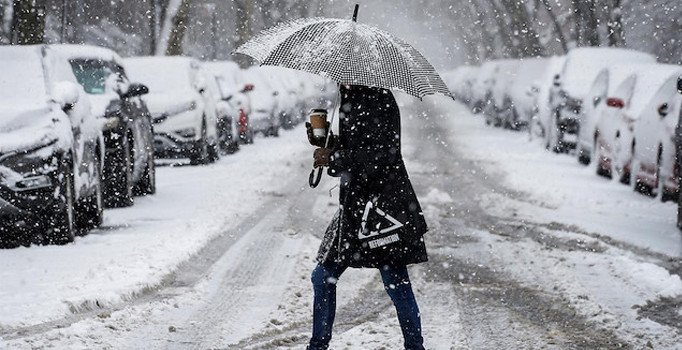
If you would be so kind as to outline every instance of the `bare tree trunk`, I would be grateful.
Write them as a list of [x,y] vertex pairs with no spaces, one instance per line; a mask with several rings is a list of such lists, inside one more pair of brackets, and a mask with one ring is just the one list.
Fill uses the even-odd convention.
[[21,45],[40,44],[44,42],[45,16],[45,0],[13,0],[13,7],[14,13],[12,21],[12,43]]
[[541,0],[541,2],[544,6],[553,25],[555,33],[564,53],[568,53],[568,44],[565,36],[563,32],[560,24],[558,20],[555,12],[554,12],[549,0]]
[[576,40],[578,46],[599,46],[598,23],[596,15],[596,9],[597,11],[595,0],[572,0],[572,6],[573,10]]
[[173,56],[183,54],[183,50],[182,45],[188,24],[190,11],[190,0],[182,0],[177,12],[172,20],[171,25],[170,34],[166,49],[166,55]]
[[620,47],[624,47],[626,44],[625,34],[622,22],[622,0],[612,0],[608,9],[608,16],[609,16],[607,24],[608,33],[607,35],[609,46]]
[[493,11],[494,19],[497,25],[497,30],[498,36],[502,43],[502,47],[506,49],[504,55],[506,57],[511,57],[515,58],[520,56],[520,55],[514,42],[513,37],[509,30],[508,25],[504,19],[504,10],[498,6],[495,0],[488,0],[488,2]]
[[[237,33],[237,41],[234,47],[238,47],[247,41],[252,37],[252,29],[253,24],[252,22],[253,4],[252,0],[235,0],[237,21],[236,25]],[[235,60],[243,67],[247,66],[250,62],[250,59],[242,55],[238,55]]]
[[516,39],[515,41],[517,57],[529,57],[538,56],[543,53],[543,48],[539,41],[538,35],[530,22],[530,16],[526,8],[524,3],[516,0],[502,0],[502,4],[510,18],[511,36]]

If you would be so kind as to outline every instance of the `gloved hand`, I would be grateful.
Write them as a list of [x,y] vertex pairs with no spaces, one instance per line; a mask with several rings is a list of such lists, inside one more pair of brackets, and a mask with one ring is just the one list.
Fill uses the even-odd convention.
[[314,160],[314,164],[313,165],[315,168],[329,165],[329,161],[332,150],[328,148],[317,148],[314,152],[313,156]]
[[[307,136],[310,144],[319,148],[325,147],[326,138],[322,137],[315,137],[313,134],[313,129],[310,123],[308,122],[305,123]],[[330,139],[327,148],[333,149],[336,143],[336,138],[331,131],[329,133]],[[329,131],[331,126],[329,122],[327,122],[327,128]]]

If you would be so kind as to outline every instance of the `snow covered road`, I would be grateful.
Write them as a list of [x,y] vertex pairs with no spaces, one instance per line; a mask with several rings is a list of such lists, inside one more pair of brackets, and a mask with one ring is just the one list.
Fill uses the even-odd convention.
[[[403,97],[404,157],[431,228],[427,238],[431,261],[410,268],[422,314],[427,349],[609,349],[681,349],[682,239],[674,224],[674,206],[637,195],[622,185],[595,177],[572,158],[550,154],[521,135],[485,127],[481,118],[470,115],[461,105],[438,99],[421,104]],[[333,180],[327,178],[315,191],[306,187],[311,147],[305,143],[300,127],[276,139],[264,139],[213,166],[165,168],[159,173],[159,195],[143,199],[132,208],[110,212],[104,228],[66,247],[44,247],[0,252],[2,287],[0,291],[0,333],[7,348],[198,349],[302,349],[309,335],[311,291],[309,275],[320,236],[335,208]],[[375,270],[348,270],[339,283],[337,322],[332,349],[399,349],[402,341],[395,314]]]

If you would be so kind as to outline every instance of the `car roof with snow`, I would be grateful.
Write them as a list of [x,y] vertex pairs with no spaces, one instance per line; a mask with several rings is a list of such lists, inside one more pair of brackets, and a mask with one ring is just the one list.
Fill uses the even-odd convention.
[[105,61],[112,61],[119,65],[123,66],[123,59],[113,50],[97,46],[73,44],[59,44],[57,45],[50,45],[50,48],[54,50],[68,60],[79,59],[89,59]]
[[[682,72],[682,66],[663,64],[653,64],[649,65],[641,65],[637,72],[637,77],[632,98],[628,110],[631,117],[638,118],[656,94],[661,93],[661,89],[668,83],[672,81],[676,81]],[[671,92],[675,92],[673,84],[670,84]]]
[[572,49],[568,54],[561,75],[562,88],[573,98],[583,98],[588,91],[592,83],[598,74],[602,69],[615,64],[626,63],[656,63],[655,57],[649,54],[633,50],[617,48],[589,47]]
[[149,86],[151,93],[172,91],[178,88],[192,88],[201,64],[195,59],[187,57],[169,56],[149,56],[143,57],[127,58],[124,60],[128,73],[130,79],[140,81]]

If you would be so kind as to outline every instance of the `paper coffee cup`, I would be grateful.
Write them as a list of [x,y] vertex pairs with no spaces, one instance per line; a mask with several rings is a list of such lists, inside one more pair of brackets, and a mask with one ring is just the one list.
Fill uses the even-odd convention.
[[327,111],[323,109],[315,109],[311,111],[310,118],[310,123],[313,130],[313,135],[316,137],[323,138],[326,136],[327,122]]

